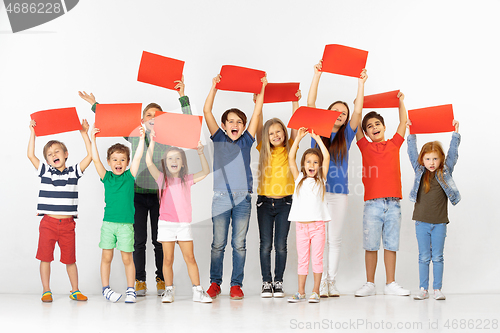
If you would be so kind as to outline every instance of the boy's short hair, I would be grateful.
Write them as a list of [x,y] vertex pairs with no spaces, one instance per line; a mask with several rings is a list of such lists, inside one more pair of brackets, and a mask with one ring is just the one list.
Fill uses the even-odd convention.
[[371,111],[365,115],[362,121],[362,128],[365,133],[368,120],[374,118],[379,119],[383,126],[385,126],[384,118],[378,113],[374,111]]
[[111,157],[112,154],[116,152],[119,153],[125,154],[127,157],[128,161],[130,161],[130,151],[129,147],[119,143],[117,143],[108,148],[107,153],[107,160],[109,161]]
[[226,122],[228,117],[229,113],[234,113],[243,121],[243,125],[245,125],[246,127],[247,118],[244,112],[236,108],[233,108],[226,110],[221,117],[221,122],[224,123]]
[[50,141],[46,143],[43,149],[43,155],[46,161],[47,159],[47,152],[50,147],[55,144],[59,144],[65,154],[67,152],[67,148],[64,143],[61,142],[56,140],[50,140]]
[[153,108],[160,109],[158,110],[163,111],[160,105],[156,103],[151,103],[149,104],[145,107],[143,111],[142,115],[143,119],[145,114],[149,109]]

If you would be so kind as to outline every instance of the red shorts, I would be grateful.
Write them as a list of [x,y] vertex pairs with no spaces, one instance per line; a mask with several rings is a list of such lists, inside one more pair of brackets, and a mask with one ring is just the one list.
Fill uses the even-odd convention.
[[44,215],[40,223],[39,230],[39,239],[38,248],[36,256],[37,259],[46,262],[51,262],[55,259],[53,254],[56,241],[59,245],[61,254],[60,261],[64,264],[72,264],[76,262],[75,247],[75,226],[76,224],[73,218],[58,219],[45,215]]

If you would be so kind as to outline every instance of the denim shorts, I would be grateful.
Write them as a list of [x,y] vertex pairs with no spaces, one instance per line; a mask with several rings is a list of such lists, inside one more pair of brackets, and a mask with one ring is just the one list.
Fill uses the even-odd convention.
[[377,251],[380,247],[380,240],[382,236],[383,248],[390,251],[399,251],[399,244],[401,220],[401,212],[400,199],[390,197],[388,198],[379,198],[365,201],[363,217],[363,246],[366,251]]

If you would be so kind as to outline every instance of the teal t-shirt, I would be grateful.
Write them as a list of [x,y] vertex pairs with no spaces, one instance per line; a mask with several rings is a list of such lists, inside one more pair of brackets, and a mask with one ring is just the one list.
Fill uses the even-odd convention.
[[135,212],[134,203],[134,185],[135,181],[129,169],[119,176],[110,171],[106,171],[105,177],[101,180],[103,182],[105,190],[105,205],[103,221],[109,222],[126,223],[134,223],[134,216]]

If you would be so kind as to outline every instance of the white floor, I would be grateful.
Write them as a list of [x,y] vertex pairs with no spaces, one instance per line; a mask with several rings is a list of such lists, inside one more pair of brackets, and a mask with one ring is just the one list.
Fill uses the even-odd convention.
[[176,329],[180,332],[223,332],[346,331],[441,332],[469,332],[473,331],[492,332],[500,332],[500,295],[448,294],[445,301],[428,300],[416,301],[409,297],[388,296],[380,295],[356,299],[352,294],[336,298],[322,299],[319,304],[300,303],[296,304],[288,303],[286,299],[263,299],[258,296],[248,296],[239,301],[229,299],[228,295],[221,295],[211,304],[193,303],[188,296],[177,296],[173,304],[162,304],[160,298],[154,295],[138,298],[137,304],[126,304],[121,300],[115,304],[108,302],[100,295],[89,295],[88,302],[76,302],[69,299],[68,295],[55,294],[53,303],[41,303],[39,295],[23,294],[0,294],[0,304],[1,332],[27,332],[32,329],[36,332],[118,332],[151,333],[159,329],[171,332]]

